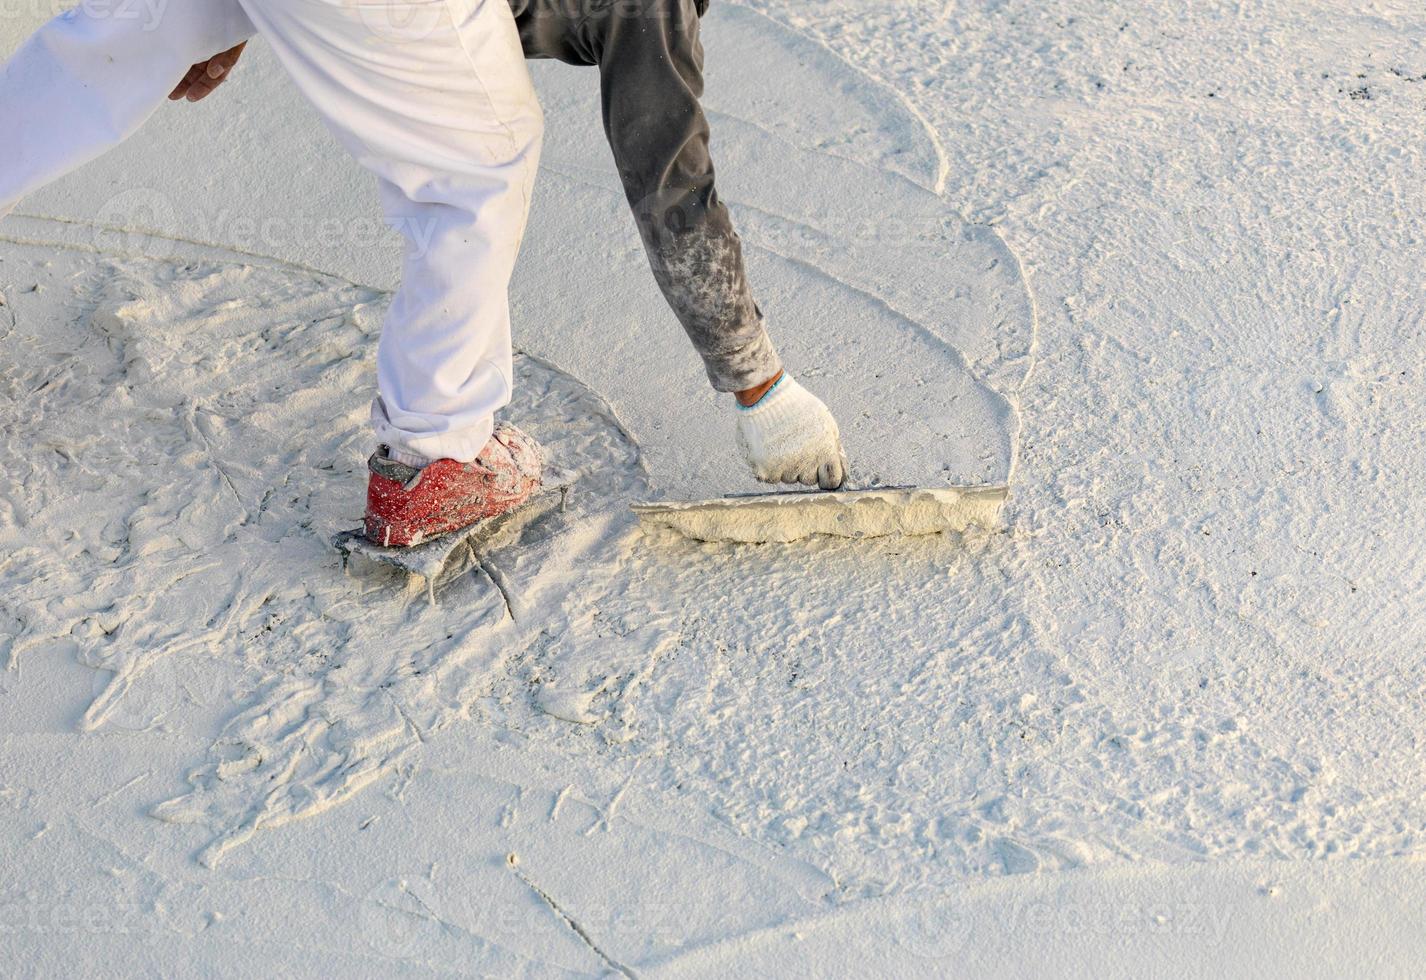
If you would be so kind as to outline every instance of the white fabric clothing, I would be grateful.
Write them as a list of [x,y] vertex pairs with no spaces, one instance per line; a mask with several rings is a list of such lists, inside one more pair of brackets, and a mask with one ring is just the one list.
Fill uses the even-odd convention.
[[378,391],[371,413],[378,441],[417,456],[472,461],[492,436],[494,414],[511,399],[513,363],[507,289],[525,228],[544,127],[508,0],[177,0],[149,11],[104,5],[74,9],[47,23],[0,70],[0,217],[26,195],[100,155],[129,136],[159,107],[191,66],[259,33],[347,151],[377,178],[384,217],[407,238],[401,286],[393,299],[378,349]]

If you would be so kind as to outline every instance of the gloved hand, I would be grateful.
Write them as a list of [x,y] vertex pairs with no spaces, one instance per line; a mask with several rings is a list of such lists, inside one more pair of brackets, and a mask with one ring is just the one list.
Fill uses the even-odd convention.
[[846,482],[848,469],[836,421],[824,403],[801,386],[789,375],[784,375],[756,404],[746,407],[738,406],[737,442],[758,480],[770,483],[799,483],[827,490],[839,489]]

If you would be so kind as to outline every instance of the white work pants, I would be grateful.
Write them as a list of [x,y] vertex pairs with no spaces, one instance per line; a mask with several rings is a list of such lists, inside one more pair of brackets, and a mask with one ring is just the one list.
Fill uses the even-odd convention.
[[[170,0],[166,3],[91,3],[52,20],[21,47],[0,71],[0,216],[10,212],[22,197],[98,156],[131,135],[160,106],[191,65],[260,33],[347,151],[378,178],[385,219],[407,239],[402,281],[385,322],[378,354],[378,390],[372,414],[378,438],[400,452],[470,461],[490,438],[494,413],[511,399],[513,364],[507,289],[525,227],[544,125],[507,0]],[[222,152],[242,154],[241,136]]]

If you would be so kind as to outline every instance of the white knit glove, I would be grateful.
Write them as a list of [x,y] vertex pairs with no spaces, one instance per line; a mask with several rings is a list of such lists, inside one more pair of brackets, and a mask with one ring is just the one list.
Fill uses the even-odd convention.
[[737,442],[758,480],[769,483],[799,483],[828,490],[838,489],[846,482],[848,468],[836,421],[824,403],[801,386],[789,375],[785,375],[752,407],[737,406]]

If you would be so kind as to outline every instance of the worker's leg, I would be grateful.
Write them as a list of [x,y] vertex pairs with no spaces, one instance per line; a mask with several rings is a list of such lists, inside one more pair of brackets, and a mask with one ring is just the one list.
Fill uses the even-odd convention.
[[387,221],[407,238],[402,282],[388,313],[378,351],[379,396],[372,410],[379,440],[391,446],[394,458],[475,460],[491,437],[494,413],[508,403],[513,385],[508,286],[524,231],[541,142],[543,121],[506,0],[387,0],[354,4],[323,0],[242,0],[252,20],[296,82],[357,160],[378,177]]
[[605,128],[630,203],[644,239],[655,277],[701,357],[715,389],[727,392],[750,390],[775,377],[782,368],[748,284],[741,245],[727,209],[716,195],[707,121],[701,108],[703,52],[699,37],[700,15],[706,0],[616,0],[606,3],[571,3],[567,0],[511,0],[527,57],[555,58],[569,63],[599,66]]
[[20,199],[102,154],[135,132],[161,104],[192,64],[249,38],[253,29],[237,0],[184,0],[151,10],[145,5],[81,6],[50,21],[20,47],[0,70],[0,216],[9,212]]

